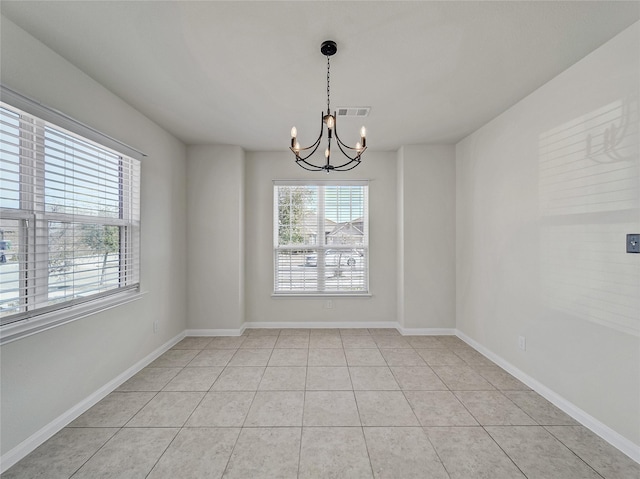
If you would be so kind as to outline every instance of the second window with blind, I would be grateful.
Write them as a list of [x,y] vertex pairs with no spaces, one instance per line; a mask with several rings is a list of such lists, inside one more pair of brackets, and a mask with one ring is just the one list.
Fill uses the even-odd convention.
[[274,295],[365,295],[369,293],[368,278],[369,248],[368,221],[368,181],[274,181]]
[[46,313],[99,299],[115,298],[116,293],[137,291],[139,284],[140,226],[139,200],[140,162],[4,103],[0,103],[0,322],[1,326],[23,324]]

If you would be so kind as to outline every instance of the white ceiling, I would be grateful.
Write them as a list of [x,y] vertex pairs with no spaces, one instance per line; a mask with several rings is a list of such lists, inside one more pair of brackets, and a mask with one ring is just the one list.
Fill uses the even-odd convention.
[[640,18],[640,3],[603,1],[499,2],[300,1],[296,2],[80,1],[1,1],[0,12],[187,144],[220,143],[240,145],[248,150],[284,150],[288,146],[290,126],[297,125],[302,146],[312,142],[319,132],[321,111],[326,108],[326,60],[319,50],[322,40],[331,39],[338,43],[338,52],[331,60],[331,106],[371,106],[371,115],[365,119],[340,119],[341,139],[355,143],[362,122],[368,127],[368,145],[375,150],[393,150],[404,144],[456,142],[486,123]]

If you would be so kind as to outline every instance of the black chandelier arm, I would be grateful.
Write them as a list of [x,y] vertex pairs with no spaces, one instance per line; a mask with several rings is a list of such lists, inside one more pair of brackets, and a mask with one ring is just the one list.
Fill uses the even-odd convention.
[[[302,168],[306,170],[315,172],[320,171],[348,171],[355,168],[359,165],[361,161],[359,157],[357,157],[345,163],[340,165],[335,166],[331,165],[328,168],[327,165],[320,166],[312,164],[300,158],[296,159],[296,163]],[[353,164],[353,167],[345,168],[350,165]]]
[[359,156],[357,156],[353,158],[346,157],[350,160],[342,164],[334,166],[333,169],[339,171],[347,171],[352,168],[345,169],[345,168],[353,163],[357,163],[353,167],[357,166],[360,162],[361,161]]
[[[302,168],[308,171],[316,172],[319,171],[347,171],[351,170],[355,168],[360,164],[361,160],[355,159],[339,166],[330,166],[328,169],[326,166],[322,166],[322,167],[310,164],[307,162],[303,162],[296,160],[296,163]],[[354,165],[348,168],[344,168],[352,164]]]
[[[337,144],[343,154],[352,161],[359,159],[362,153],[366,150],[366,146],[363,145],[361,148],[355,148],[348,145],[343,142],[340,138],[337,129],[337,117],[334,111],[334,129],[336,141]],[[345,150],[347,149],[353,152],[359,153],[354,157],[349,156]]]
[[[354,148],[350,146],[343,143],[338,139],[337,143],[339,148],[343,155],[350,159],[352,161],[359,159],[367,148],[366,146],[363,148]],[[354,156],[349,156],[349,153],[344,149],[357,152],[358,153]]]
[[[294,154],[296,157],[296,162],[299,159],[304,161],[313,155],[319,146],[321,142],[321,135],[316,142],[310,146],[306,148],[301,148],[297,150],[292,147],[290,147],[290,149]],[[307,155],[303,157],[298,153],[301,151],[307,151],[310,150],[312,151]]]
[[[355,168],[355,167],[359,165],[361,160],[357,157],[349,161],[340,165],[334,166],[332,165],[328,168],[322,168],[323,170],[340,171],[348,171]],[[349,167],[348,166],[352,164],[354,165]]]
[[314,171],[312,172],[321,171],[325,169],[324,167],[319,167],[315,165],[313,165],[301,159],[296,159],[296,163],[302,168],[308,171]]
[[358,148],[356,147],[352,147],[346,144],[338,137],[337,133],[336,131],[335,137],[337,141],[337,143],[343,147],[344,148],[352,151],[356,151],[361,152],[365,150],[367,146]]
[[[359,159],[355,159],[339,167],[334,168],[339,171],[347,171],[351,170],[355,168],[359,165],[361,160]],[[348,168],[342,168],[342,166],[347,166],[351,164],[352,163],[354,163],[354,165]]]
[[[313,144],[307,147],[303,148],[299,148],[297,151],[294,147],[289,147],[296,157],[296,161],[300,160],[299,159],[304,161],[313,155],[319,146],[321,142],[324,130],[324,120],[323,122],[324,116],[321,111],[321,130],[317,139]],[[307,156],[301,157],[299,153],[301,151],[307,151],[312,150]]]
[[[340,150],[343,154],[346,157],[350,160],[347,164],[351,163],[353,161],[359,161],[362,154],[366,149],[366,147],[360,148],[361,149],[354,148],[344,144],[336,135],[337,142],[336,142]],[[356,156],[351,157],[345,149],[357,152]]]

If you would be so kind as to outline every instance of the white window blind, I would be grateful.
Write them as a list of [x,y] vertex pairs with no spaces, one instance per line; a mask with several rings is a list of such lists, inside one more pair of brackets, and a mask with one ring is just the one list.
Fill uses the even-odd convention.
[[275,181],[274,186],[274,294],[326,295],[357,295],[368,294],[368,181],[313,182]]
[[131,158],[4,103],[0,103],[0,321],[3,326],[48,312],[139,287],[140,251],[140,161]]

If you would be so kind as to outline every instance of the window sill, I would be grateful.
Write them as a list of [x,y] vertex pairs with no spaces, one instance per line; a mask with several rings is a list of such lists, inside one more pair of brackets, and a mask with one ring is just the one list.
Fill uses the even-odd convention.
[[146,293],[133,290],[113,295],[40,315],[5,325],[0,328],[0,345],[6,344],[83,318],[101,312],[138,300]]
[[271,297],[274,298],[316,298],[314,299],[321,298],[371,298],[372,294],[369,292],[364,293],[272,293]]

